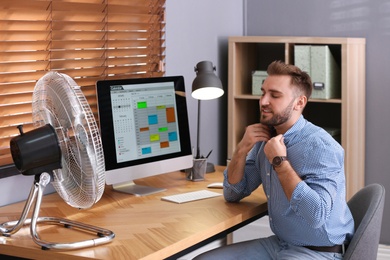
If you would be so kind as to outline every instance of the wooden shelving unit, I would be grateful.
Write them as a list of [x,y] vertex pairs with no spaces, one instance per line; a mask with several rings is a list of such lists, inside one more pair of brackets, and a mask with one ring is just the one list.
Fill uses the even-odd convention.
[[289,64],[294,64],[294,45],[328,45],[341,70],[341,99],[310,99],[303,115],[312,122],[322,127],[336,128],[341,130],[340,142],[345,150],[345,169],[347,185],[347,198],[349,198],[364,186],[365,156],[365,38],[333,38],[311,37],[240,36],[240,37],[229,37],[228,118],[228,158],[230,158],[237,144],[241,139],[247,125],[259,122],[259,96],[252,96],[252,72],[256,70],[265,70],[270,63],[275,60],[282,60]]

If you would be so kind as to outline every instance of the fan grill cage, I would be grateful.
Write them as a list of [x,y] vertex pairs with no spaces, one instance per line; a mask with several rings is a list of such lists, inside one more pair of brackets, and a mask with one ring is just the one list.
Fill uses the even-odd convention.
[[48,123],[52,125],[55,129],[60,143],[62,155],[62,168],[54,171],[52,184],[61,197],[70,205],[77,208],[89,208],[100,199],[103,194],[105,185],[105,171],[103,150],[98,127],[95,120],[93,113],[85,97],[80,88],[73,79],[66,75],[56,72],[49,72],[38,81],[35,87],[33,97],[33,121],[35,126],[38,127]]

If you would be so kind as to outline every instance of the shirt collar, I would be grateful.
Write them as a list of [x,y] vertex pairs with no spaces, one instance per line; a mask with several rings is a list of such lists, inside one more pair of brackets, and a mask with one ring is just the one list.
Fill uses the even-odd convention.
[[283,135],[284,137],[285,144],[287,145],[294,137],[295,136],[303,129],[307,122],[307,121],[302,114],[299,118],[290,129],[286,130],[288,131]]

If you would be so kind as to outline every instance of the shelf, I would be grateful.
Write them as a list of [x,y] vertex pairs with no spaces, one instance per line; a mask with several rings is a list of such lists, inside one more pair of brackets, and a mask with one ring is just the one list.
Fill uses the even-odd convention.
[[342,102],[342,100],[340,99],[309,99],[308,103],[309,102],[318,103],[336,103],[341,104]]

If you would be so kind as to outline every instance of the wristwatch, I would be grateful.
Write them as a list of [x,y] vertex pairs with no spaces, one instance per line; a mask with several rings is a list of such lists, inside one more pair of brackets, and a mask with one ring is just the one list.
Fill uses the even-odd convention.
[[283,161],[287,161],[287,157],[285,156],[275,156],[272,161],[272,165],[275,169],[275,167],[279,167],[282,163]]

